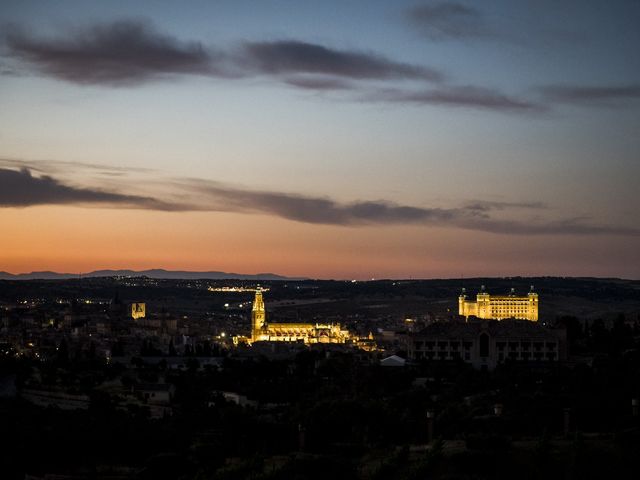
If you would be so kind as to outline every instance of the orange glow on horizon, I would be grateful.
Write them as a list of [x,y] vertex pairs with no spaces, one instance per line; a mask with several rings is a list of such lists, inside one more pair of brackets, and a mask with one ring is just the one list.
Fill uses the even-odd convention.
[[[349,227],[303,224],[269,216],[213,212],[164,212],[136,210],[97,209],[59,206],[6,208],[0,212],[0,223],[12,226],[10,235],[5,232],[0,245],[0,270],[15,273],[49,270],[66,273],[79,273],[105,269],[126,269],[139,270],[162,268],[169,270],[220,271],[249,274],[270,272],[283,275],[316,278],[358,279],[385,278],[455,278],[475,276],[551,275],[594,275],[594,268],[601,267],[592,258],[600,258],[603,265],[616,265],[638,263],[604,248],[594,238],[556,237],[554,251],[547,251],[545,237],[503,236],[457,229],[419,226],[385,226]],[[584,268],[570,272],[559,270],[568,258]],[[618,242],[630,242],[634,239],[620,238]],[[626,245],[620,252],[632,250]]]

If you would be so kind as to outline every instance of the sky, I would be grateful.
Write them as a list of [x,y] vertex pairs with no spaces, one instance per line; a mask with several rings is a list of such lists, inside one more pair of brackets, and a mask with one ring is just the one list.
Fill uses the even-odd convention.
[[397,278],[452,278],[486,276],[595,276],[640,278],[640,220],[638,194],[640,182],[640,1],[632,0],[356,1],[108,1],[2,1],[0,11],[0,270],[15,273],[48,270],[79,273],[106,268],[208,270],[344,279]]

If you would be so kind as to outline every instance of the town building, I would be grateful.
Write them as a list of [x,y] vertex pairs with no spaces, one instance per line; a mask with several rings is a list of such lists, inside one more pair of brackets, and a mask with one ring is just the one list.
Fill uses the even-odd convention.
[[132,319],[136,320],[138,319],[145,318],[146,314],[146,304],[142,302],[134,302],[129,305],[129,315]]
[[546,328],[540,324],[525,320],[510,319],[501,321],[474,319],[466,322],[437,322],[428,326],[419,333],[411,334],[407,337],[407,348],[408,358],[413,361],[461,361],[471,364],[475,369],[492,370],[498,365],[507,362],[550,364],[566,360],[566,331]]
[[472,316],[482,319],[489,320],[500,320],[512,318],[538,322],[538,294],[535,293],[532,285],[530,292],[525,296],[517,296],[512,288],[510,294],[502,296],[491,295],[485,291],[484,284],[476,297],[476,301],[468,300],[464,288],[459,298],[459,315],[463,316],[467,319]]

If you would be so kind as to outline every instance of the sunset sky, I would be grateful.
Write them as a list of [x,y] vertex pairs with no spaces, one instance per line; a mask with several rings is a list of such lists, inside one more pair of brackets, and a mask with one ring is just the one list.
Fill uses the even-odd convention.
[[209,270],[347,279],[546,275],[640,277],[640,1],[573,0],[435,1],[136,1],[1,1],[0,8],[0,270],[14,273],[44,270],[83,272],[104,268]]

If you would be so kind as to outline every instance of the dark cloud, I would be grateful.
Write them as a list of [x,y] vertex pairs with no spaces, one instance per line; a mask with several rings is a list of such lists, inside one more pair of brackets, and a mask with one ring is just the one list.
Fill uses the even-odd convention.
[[458,227],[471,230],[482,231],[499,234],[522,235],[609,235],[640,236],[640,229],[631,227],[623,227],[607,225],[602,225],[585,223],[582,219],[564,219],[556,221],[533,223],[535,222],[522,222],[510,220],[504,220],[488,218],[471,218],[457,224]]
[[49,176],[34,177],[31,171],[25,168],[18,170],[4,169],[0,168],[0,207],[24,207],[38,205],[65,204],[96,204],[116,206],[123,208],[138,208],[164,210],[174,210],[173,206],[149,197],[129,195],[88,188],[80,188],[66,185]]
[[332,49],[321,45],[291,40],[269,42],[251,42],[244,45],[243,54],[249,67],[260,73],[279,75],[280,74],[305,73],[327,75],[357,79],[389,79],[393,78],[416,79],[424,79],[432,81],[442,81],[442,74],[432,69],[405,63],[395,62],[377,54],[353,51]]
[[[94,26],[72,32],[66,36],[49,39],[40,39],[11,28],[5,39],[10,55],[33,64],[45,74],[76,83],[117,86],[142,84],[147,81],[172,75],[199,74],[211,76],[244,77],[263,75],[297,88],[316,91],[341,91],[363,92],[372,87],[368,81],[404,80],[441,82],[444,76],[436,70],[421,66],[393,61],[375,53],[334,49],[322,45],[292,40],[265,42],[249,42],[236,49],[215,53],[194,42],[183,42],[157,31],[147,22],[128,20]],[[477,87],[442,86],[434,88],[420,91],[404,89],[382,89],[370,95],[361,94],[360,100],[476,108],[515,112],[524,112],[540,109],[528,100],[508,96],[498,91]],[[449,5],[446,9],[460,10]]]
[[0,157],[0,168],[6,167],[12,169],[26,169],[32,172],[39,172],[45,174],[67,173],[71,170],[76,171],[83,170],[81,171],[97,172],[107,174],[120,175],[130,173],[147,173],[156,172],[157,170],[145,167],[122,166],[99,164],[86,162],[51,160],[42,160],[28,161],[17,159]]
[[295,221],[307,223],[335,225],[396,224],[426,221],[447,220],[452,218],[453,212],[441,209],[431,209],[400,205],[384,201],[362,201],[343,204],[329,198],[305,196],[302,195],[265,191],[236,189],[213,183],[201,183],[197,187],[209,201],[211,210],[220,210],[269,214]]
[[347,90],[355,88],[354,84],[343,79],[333,77],[319,76],[296,76],[292,77],[288,77],[283,81],[287,84],[298,88],[319,91],[328,90]]
[[488,201],[476,200],[466,203],[465,209],[478,212],[488,212],[496,210],[515,209],[548,209],[547,205],[541,202],[514,202]]
[[640,235],[638,228],[597,225],[580,218],[544,222],[503,220],[492,216],[495,211],[526,208],[543,209],[546,205],[535,202],[504,202],[476,201],[459,208],[445,208],[402,205],[384,200],[368,201],[340,202],[330,198],[279,192],[238,188],[215,182],[199,180],[177,180],[161,185],[163,192],[172,191],[177,192],[175,197],[161,200],[157,198],[125,194],[93,188],[69,186],[48,175],[34,176],[28,169],[16,170],[0,168],[0,207],[24,207],[38,205],[59,205],[63,204],[92,205],[114,208],[127,208],[169,211],[218,211],[269,215],[293,221],[312,224],[348,226],[412,224],[416,225],[449,227],[500,234],[521,235]]
[[205,182],[195,182],[193,187],[204,194],[200,199],[210,201],[210,210],[268,214],[299,222],[318,224],[352,226],[379,224],[415,224],[429,226],[445,226],[491,233],[517,235],[640,235],[640,230],[635,228],[590,224],[581,219],[569,219],[547,222],[523,222],[493,218],[489,215],[492,211],[516,208],[539,209],[549,208],[544,204],[537,202],[505,202],[477,201],[461,208],[432,208],[401,205],[386,201],[363,201],[347,203],[341,203],[329,198],[307,196],[276,192],[236,189],[220,184]]
[[481,14],[477,9],[455,2],[439,2],[435,3],[415,6],[407,11],[406,15],[411,24],[427,37],[433,40],[458,39],[484,37],[494,36],[493,32],[487,27]]
[[528,100],[510,96],[496,90],[481,87],[467,86],[455,87],[451,86],[419,91],[388,89],[382,89],[366,96],[365,100],[376,101],[446,106],[475,108],[499,111],[524,112],[542,111],[543,107]]
[[540,87],[538,91],[542,94],[546,101],[552,102],[578,104],[619,104],[627,100],[634,100],[640,98],[640,84],[631,84],[633,85],[613,86],[590,86],[568,85],[557,85]]
[[14,57],[30,62],[46,74],[75,83],[86,84],[107,84],[114,85],[138,84],[156,77],[171,74],[210,74],[218,72],[214,66],[211,55],[197,42],[182,42],[172,37],[158,32],[146,22],[127,20],[106,24],[96,25],[76,31],[67,36],[48,39],[36,38],[16,28],[12,28],[4,38],[10,54]]
[[[149,23],[138,20],[124,20],[111,23],[94,25],[52,38],[39,38],[13,25],[4,36],[7,51],[10,56],[30,63],[47,75],[80,84],[125,85],[140,84],[150,80],[171,75],[197,74],[226,77],[239,77],[256,75],[287,76],[285,83],[305,88],[327,89],[329,85],[338,86],[341,79],[411,79],[437,81],[442,80],[442,74],[434,69],[394,61],[374,53],[333,49],[322,45],[293,40],[266,42],[247,42],[237,49],[224,52],[206,48],[199,42],[185,42],[159,32]],[[294,78],[299,74],[319,76],[304,78]]]

